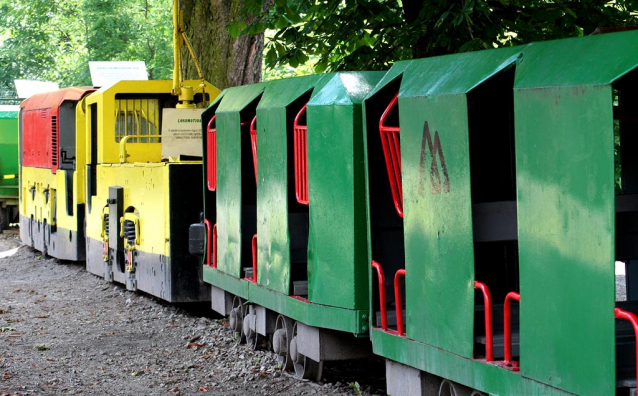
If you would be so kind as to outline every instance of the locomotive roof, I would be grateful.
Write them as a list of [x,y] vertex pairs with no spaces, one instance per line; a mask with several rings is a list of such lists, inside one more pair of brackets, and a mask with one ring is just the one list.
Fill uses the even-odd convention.
[[70,87],[46,93],[36,94],[25,100],[19,105],[24,111],[58,107],[64,100],[79,100],[88,93],[96,90],[92,87]]

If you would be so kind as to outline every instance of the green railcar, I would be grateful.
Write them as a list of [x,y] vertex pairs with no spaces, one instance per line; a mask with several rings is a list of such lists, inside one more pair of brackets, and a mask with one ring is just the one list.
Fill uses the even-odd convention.
[[0,105],[0,231],[7,228],[10,223],[17,222],[18,208],[18,199],[19,195],[18,186],[18,124],[19,106],[15,105]]
[[638,293],[628,293],[628,301],[615,300],[615,261],[626,262],[628,285],[636,284],[638,256],[638,159],[632,152],[638,138],[638,31],[563,40],[396,63],[365,101],[370,278],[371,336],[374,352],[386,358],[388,394],[599,395],[628,395],[636,392],[636,334]]
[[320,379],[324,361],[369,356],[368,327],[368,302],[363,151],[361,112],[362,100],[384,74],[383,73],[340,73],[302,77],[228,89],[203,115],[205,158],[205,218],[208,234],[208,248],[205,255],[204,280],[212,285],[213,310],[230,316],[232,328],[255,347],[270,338],[284,368],[294,369],[298,377]]

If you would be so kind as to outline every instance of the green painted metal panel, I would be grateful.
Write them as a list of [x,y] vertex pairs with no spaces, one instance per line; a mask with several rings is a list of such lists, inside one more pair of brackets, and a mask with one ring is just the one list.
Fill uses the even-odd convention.
[[249,285],[250,295],[250,300],[276,312],[280,312],[294,320],[299,321],[308,325],[323,328],[352,333],[361,336],[367,335],[368,331],[368,310],[353,310],[330,306],[306,302],[290,296],[287,296],[262,286],[252,283]]
[[597,35],[579,38],[566,39],[532,44],[525,49],[521,67],[517,74],[516,88],[535,88],[565,85],[593,85],[608,84],[638,66],[638,31],[623,32]]
[[353,309],[368,309],[368,267],[367,252],[363,155],[363,141],[361,105],[362,99],[374,86],[384,74],[379,72],[365,73],[338,73],[310,101],[307,108],[308,130],[308,157],[309,217],[308,278],[309,300],[315,303]]
[[[468,133],[467,104],[466,96],[461,94],[399,99],[400,112],[403,182],[406,272],[406,333],[409,338],[425,342],[465,357],[471,357],[473,350],[474,296],[474,267]],[[432,157],[428,147],[428,133],[432,143],[440,136],[441,149],[436,158],[437,173],[432,171]],[[394,278],[388,274],[388,282]]]
[[242,235],[242,170],[241,125],[240,112],[253,101],[263,92],[264,84],[255,84],[228,89],[216,110],[217,168],[216,208],[217,220],[217,261],[219,270],[237,278],[242,277],[242,241],[246,242]]
[[11,198],[11,203],[18,198],[18,179],[3,180],[3,175],[14,175],[18,174],[18,122],[19,106],[0,106],[0,135],[0,198],[5,199]]
[[258,176],[257,201],[258,283],[285,295],[289,294],[291,279],[291,260],[289,222],[290,217],[289,206],[294,199],[294,182],[289,171],[289,161],[295,160],[288,156],[292,133],[294,116],[288,106],[310,92],[315,92],[330,80],[330,75],[315,75],[269,82],[257,109]]
[[249,281],[248,281],[234,277],[212,267],[204,265],[203,268],[203,278],[204,282],[225,290],[246,300],[249,300]]
[[470,359],[446,351],[423,343],[407,339],[379,331],[373,330],[371,334],[374,353],[419,369],[459,383],[492,395],[559,396],[567,396],[572,394],[536,381],[514,372],[503,369],[496,365]]
[[472,52],[415,60],[411,62],[405,70],[400,91],[400,97],[431,96],[455,94],[465,94],[484,82],[496,73],[511,66],[516,62],[525,46],[513,47]]
[[[501,71],[515,64],[524,46],[416,60],[403,64],[374,89],[379,92],[383,83],[388,83],[401,76],[399,100],[405,246],[406,290],[406,332],[408,337],[471,358],[473,351],[474,302],[474,267],[470,173],[467,93]],[[367,136],[378,136],[378,125],[371,125],[374,130]],[[394,274],[386,274],[386,282],[392,282]]]
[[369,94],[368,97],[371,97],[375,95],[386,86],[393,81],[398,78],[402,76],[406,69],[408,69],[413,61],[407,60],[409,61],[402,61],[396,62],[373,89]]
[[[541,89],[519,89],[515,91],[515,115],[517,150],[518,220],[519,235],[521,304],[520,309],[521,371],[523,375],[581,395],[612,395],[615,387],[613,310],[615,302],[614,247],[614,145],[611,86],[560,87]],[[580,42],[569,40],[574,46]]]

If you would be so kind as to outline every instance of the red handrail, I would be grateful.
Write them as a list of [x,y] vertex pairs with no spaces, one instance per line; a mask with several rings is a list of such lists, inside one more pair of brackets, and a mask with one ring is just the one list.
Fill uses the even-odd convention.
[[623,310],[619,308],[614,308],[614,315],[616,319],[622,319],[630,321],[633,327],[636,339],[636,352],[637,368],[636,379],[638,383],[638,317],[634,314],[630,312]]
[[209,122],[207,128],[207,132],[209,136],[207,136],[207,186],[210,191],[216,191],[216,127],[212,127],[213,123],[215,122],[216,116],[213,116]]
[[295,189],[297,201],[302,204],[307,205],[309,204],[308,181],[308,169],[307,146],[307,126],[299,125],[301,118],[306,111],[306,105],[304,105],[294,119],[294,147],[295,169]]
[[504,306],[504,363],[511,366],[517,367],[517,362],[512,362],[511,349],[511,301],[514,300],[518,301],[520,304],[520,294],[516,292],[509,292],[506,296]]
[[405,336],[403,319],[402,308],[402,300],[400,286],[400,277],[405,276],[406,272],[405,269],[399,269],[395,275],[394,282],[395,300],[396,306],[397,328],[399,336]]
[[257,284],[257,234],[254,234],[253,238],[252,239],[252,253],[253,273],[253,282]]
[[393,199],[396,210],[400,217],[403,217],[403,210],[402,206],[403,202],[402,191],[401,168],[401,157],[399,136],[400,130],[400,126],[385,126],[386,120],[398,102],[398,92],[397,92],[381,116],[379,123],[379,128],[383,152],[387,170]]
[[210,256],[211,248],[211,225],[209,220],[204,218],[204,222],[207,233],[206,246],[206,250],[205,265],[209,266],[211,265],[210,260],[211,254]]
[[216,223],[213,227],[213,268],[217,269],[217,225]]
[[491,296],[489,289],[486,284],[478,281],[474,281],[474,288],[482,291],[484,299],[485,313],[486,344],[486,361],[489,362],[493,361],[493,340],[492,319]]
[[257,133],[256,126],[257,116],[255,115],[250,125],[250,129],[251,143],[253,159],[255,176],[256,184],[257,182],[257,163],[258,165],[257,158]]
[[372,268],[376,270],[378,278],[379,292],[380,303],[381,315],[381,326],[384,331],[387,330],[387,314],[386,307],[385,284],[385,280],[383,270],[380,264],[373,260],[371,264]]

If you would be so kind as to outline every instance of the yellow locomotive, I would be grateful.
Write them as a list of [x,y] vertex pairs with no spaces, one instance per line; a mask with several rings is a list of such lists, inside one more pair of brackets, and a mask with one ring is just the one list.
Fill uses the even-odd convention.
[[[20,212],[21,240],[44,253],[65,260],[86,260],[87,270],[108,280],[125,284],[129,290],[141,290],[172,303],[210,300],[209,287],[201,281],[201,268],[198,258],[188,255],[188,226],[199,219],[202,208],[201,135],[177,132],[168,125],[183,122],[192,124],[191,129],[200,130],[200,113],[219,94],[219,90],[204,81],[182,81],[180,50],[185,41],[175,0],[174,31],[175,57],[174,81],[122,81],[101,88],[75,87],[33,96],[22,103],[20,117]],[[182,148],[190,137],[200,152]]]

